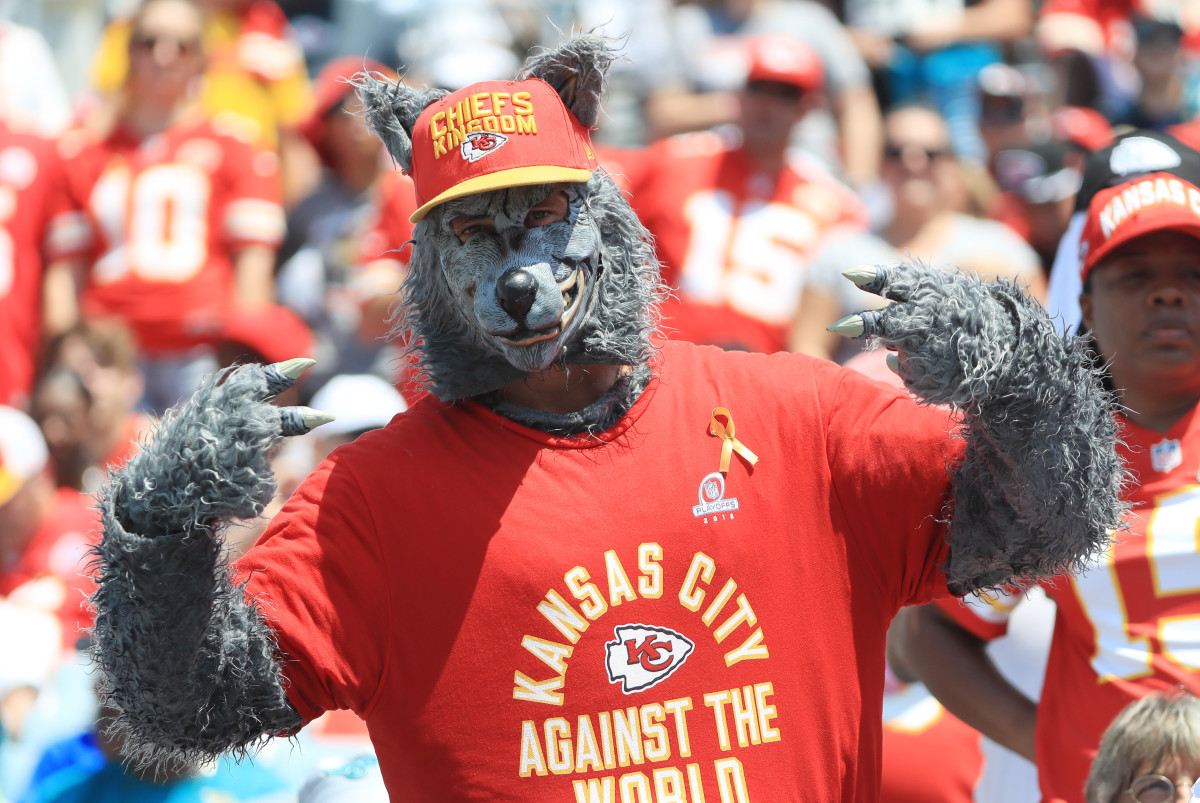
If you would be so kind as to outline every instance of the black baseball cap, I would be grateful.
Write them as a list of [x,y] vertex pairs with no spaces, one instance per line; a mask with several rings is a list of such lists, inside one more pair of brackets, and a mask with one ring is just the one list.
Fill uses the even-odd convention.
[[1075,212],[1086,211],[1093,197],[1103,189],[1125,183],[1131,179],[1157,172],[1169,173],[1200,187],[1200,153],[1168,134],[1148,129],[1140,129],[1120,135],[1112,144],[1089,155],[1085,163],[1082,185],[1076,198]]

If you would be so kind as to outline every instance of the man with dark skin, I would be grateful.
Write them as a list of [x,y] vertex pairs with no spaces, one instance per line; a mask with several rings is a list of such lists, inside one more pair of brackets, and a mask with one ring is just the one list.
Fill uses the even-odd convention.
[[1041,788],[1046,801],[1081,801],[1087,770],[1104,729],[1125,704],[1153,690],[1173,687],[1200,688],[1200,591],[1194,579],[1200,562],[1195,535],[1200,505],[1195,493],[1200,382],[1200,268],[1200,192],[1187,182],[1159,173],[1104,191],[1092,203],[1082,243],[1084,290],[1080,298],[1084,324],[1120,398],[1123,451],[1138,484],[1126,491],[1133,507],[1124,520],[1128,527],[1099,567],[1046,587],[1058,604],[1058,616],[1042,702],[1036,705],[1003,679],[984,650],[987,640],[1003,632],[1005,615],[1020,599],[1019,593],[963,605],[953,602],[902,611],[894,652],[949,709],[999,743],[1038,763]]

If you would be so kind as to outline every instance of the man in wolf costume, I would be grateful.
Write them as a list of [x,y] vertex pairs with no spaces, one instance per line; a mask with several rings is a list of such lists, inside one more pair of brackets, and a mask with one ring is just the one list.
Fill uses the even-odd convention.
[[885,631],[899,607],[1073,569],[1104,545],[1119,516],[1123,471],[1114,454],[1112,407],[1082,346],[1058,336],[1040,308],[1015,287],[913,265],[858,269],[849,278],[897,303],[838,323],[841,333],[874,337],[899,353],[898,370],[925,406],[831,364],[798,355],[730,353],[679,343],[651,347],[660,285],[648,235],[593,157],[588,139],[611,54],[602,38],[582,35],[528,61],[516,82],[487,82],[450,94],[359,77],[368,122],[415,183],[420,204],[402,322],[432,393],[387,427],[335,452],[290,499],[256,547],[230,569],[220,541],[229,520],[257,516],[274,491],[267,457],[274,442],[323,421],[315,411],[267,404],[310,364],[301,360],[225,371],[164,420],[155,437],[103,491],[95,647],[105,700],[121,712],[115,725],[137,763],[188,763],[251,750],[269,736],[292,734],[327,708],[352,708],[366,721],[394,800],[869,801],[877,796]]

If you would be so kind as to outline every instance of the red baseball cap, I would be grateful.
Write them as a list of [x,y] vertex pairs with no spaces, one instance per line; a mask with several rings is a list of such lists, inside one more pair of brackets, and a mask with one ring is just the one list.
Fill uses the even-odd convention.
[[299,131],[316,151],[325,164],[329,164],[329,155],[324,147],[325,122],[328,115],[355,90],[350,81],[359,72],[377,73],[393,79],[396,74],[380,62],[359,56],[347,56],[333,60],[323,67],[313,83],[314,105],[311,113],[298,127]]
[[1080,244],[1081,276],[1085,281],[1091,270],[1104,258],[1117,248],[1143,235],[1165,230],[1182,232],[1200,238],[1200,187],[1169,173],[1157,172],[1103,190],[1097,193],[1090,202]]
[[1111,125],[1101,113],[1091,108],[1074,106],[1064,106],[1053,112],[1050,118],[1051,127],[1054,137],[1058,141],[1071,143],[1089,152],[1093,152],[1109,146],[1115,138]]
[[814,51],[798,38],[785,35],[765,35],[751,38],[747,43],[749,66],[746,82],[769,81],[793,85],[805,91],[817,90],[823,86],[824,74],[820,59]]
[[558,182],[585,183],[597,165],[588,131],[563,104],[555,89],[538,78],[519,81],[489,81],[472,84],[433,103],[422,112],[413,129],[412,175],[418,207],[409,220],[418,223],[433,206],[467,195],[504,188]]
[[249,350],[269,363],[279,362],[296,357],[312,356],[314,346],[314,335],[305,321],[289,308],[276,304],[269,304],[251,309],[232,309],[227,313],[218,339],[226,344]]

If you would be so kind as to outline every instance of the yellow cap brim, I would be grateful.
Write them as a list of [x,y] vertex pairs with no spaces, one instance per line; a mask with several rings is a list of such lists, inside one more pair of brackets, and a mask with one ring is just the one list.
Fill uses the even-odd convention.
[[526,166],[507,169],[469,179],[453,186],[420,207],[409,217],[410,222],[415,224],[424,218],[429,210],[436,205],[465,196],[504,188],[561,182],[580,183],[588,181],[591,176],[590,170],[557,166]]
[[19,491],[23,484],[19,477],[13,472],[0,467],[0,506],[4,505]]

